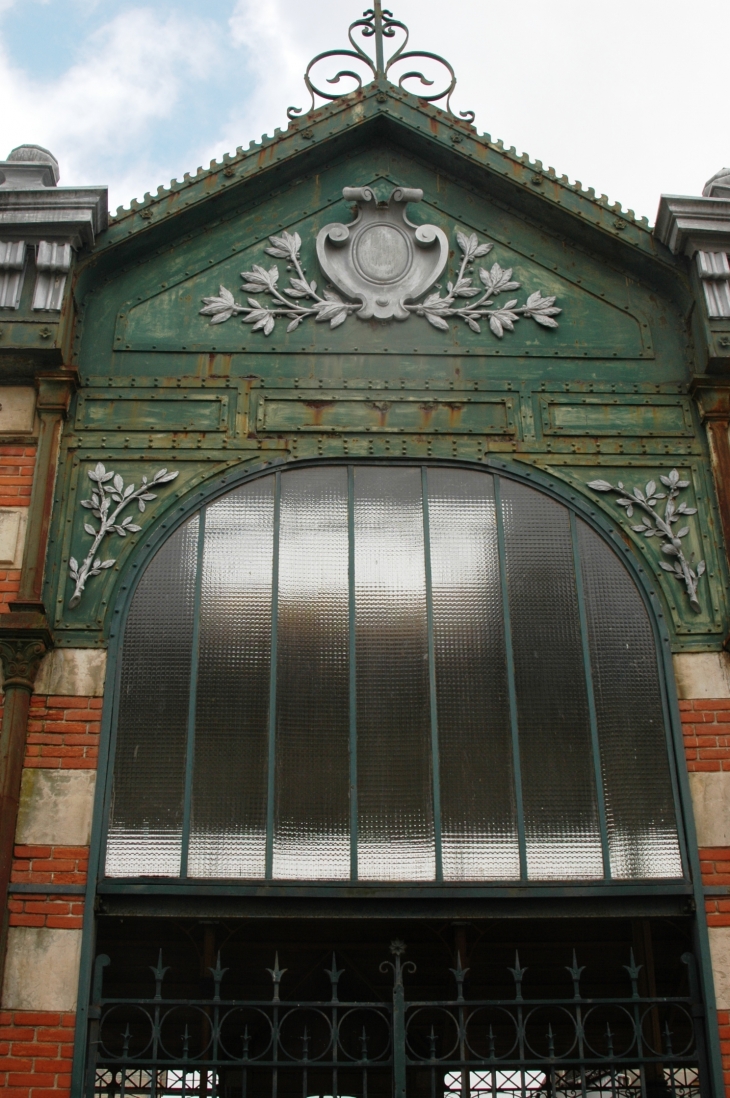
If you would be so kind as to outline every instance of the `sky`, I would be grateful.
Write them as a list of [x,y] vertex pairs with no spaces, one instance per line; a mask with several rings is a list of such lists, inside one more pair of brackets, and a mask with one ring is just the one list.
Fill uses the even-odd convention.
[[[48,147],[60,161],[62,185],[108,184],[111,210],[170,181],[287,124],[286,108],[308,105],[302,75],[309,59],[320,51],[347,45],[347,25],[362,14],[365,0],[0,0],[0,160],[23,141]],[[452,106],[476,111],[476,127],[565,174],[654,222],[660,194],[700,194],[706,180],[730,161],[730,129],[727,122],[726,48],[730,35],[730,2],[723,0],[614,0],[609,4],[586,0],[523,0],[509,4],[483,0],[391,0],[393,13],[410,27],[410,48],[439,52],[453,64],[458,80]]]

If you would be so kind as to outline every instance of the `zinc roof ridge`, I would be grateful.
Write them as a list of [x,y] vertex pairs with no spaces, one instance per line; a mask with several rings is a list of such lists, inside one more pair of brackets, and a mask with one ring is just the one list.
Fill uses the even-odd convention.
[[[128,207],[120,206],[109,217],[109,228],[103,236],[138,214],[144,223],[152,219],[154,208],[171,197],[194,189],[206,180],[221,173],[232,180],[235,176],[235,166],[243,164],[266,149],[296,135],[317,138],[305,132],[339,114],[349,112],[358,105],[376,98],[380,111],[388,106],[390,101],[401,102],[428,117],[436,119],[459,135],[458,144],[463,146],[463,139],[468,138],[496,152],[503,158],[534,173],[529,181],[514,179],[519,184],[541,185],[544,179],[613,216],[613,225],[605,225],[572,206],[567,208],[558,196],[543,192],[539,196],[602,228],[621,232],[630,227],[642,233],[651,234],[652,228],[646,216],[638,217],[632,209],[625,210],[619,201],[610,202],[605,194],[597,195],[594,187],[584,187],[580,180],[571,181],[567,175],[558,173],[553,166],[545,167],[540,159],[532,160],[527,152],[518,153],[515,146],[507,146],[501,138],[494,140],[488,132],[479,133],[474,126],[388,81],[374,80],[365,87],[331,102],[320,105],[299,117],[290,120],[286,128],[276,127],[272,136],[266,133],[257,141],[252,139],[247,148],[238,145],[234,153],[224,153],[220,160],[212,159],[208,168],[199,166],[195,173],[185,172],[182,179],[173,178],[168,186],[160,185],[154,195],[146,191],[141,201],[133,197]],[[431,131],[430,138],[444,145],[447,138]],[[163,211],[155,223],[159,223],[175,211]],[[143,224],[129,230],[129,234],[143,231],[147,226]],[[455,154],[469,155],[466,149],[453,147]],[[201,195],[201,200],[212,196],[208,190]],[[489,165],[480,160],[479,165],[489,170]]]

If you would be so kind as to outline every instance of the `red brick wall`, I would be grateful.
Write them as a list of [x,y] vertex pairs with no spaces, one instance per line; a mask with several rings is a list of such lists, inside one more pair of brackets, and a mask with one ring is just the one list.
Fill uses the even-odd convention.
[[66,929],[82,929],[84,905],[83,898],[78,895],[62,896],[55,894],[48,895],[39,890],[39,894],[12,894],[9,901],[9,922],[10,926],[44,927]]
[[718,1021],[720,1036],[720,1043],[726,1094],[730,1093],[730,1012],[726,1011],[718,1011]]
[[[730,699],[680,701],[684,743],[688,770],[709,772],[730,771]],[[703,886],[723,888],[730,885],[730,848],[701,848],[700,853]],[[705,899],[708,926],[713,927],[730,927],[730,898],[719,895]],[[718,1011],[721,1050],[725,1080],[726,1093],[730,1096],[730,1011]]]
[[64,1098],[70,1091],[75,1015],[43,1012],[0,1011],[0,1085],[4,1098]]
[[[679,701],[687,766],[690,772],[709,772],[730,771],[730,699]],[[730,885],[730,848],[702,848],[700,855],[703,884],[708,887]],[[726,900],[718,898],[707,899],[708,918],[710,925],[730,926],[730,897]]]
[[[0,506],[9,507],[28,506],[30,502],[36,451],[35,445],[21,445],[0,445]],[[8,612],[8,603],[18,592],[20,580],[20,570],[12,569],[0,569],[0,613]]]
[[85,885],[87,878],[89,847],[39,846],[24,846],[15,844],[11,879],[12,883],[23,883],[65,885]]
[[730,699],[699,699],[690,701],[680,701],[680,706],[686,759],[689,771],[711,771],[730,770]]
[[103,699],[96,697],[40,696],[34,695],[31,700],[25,761],[25,767],[96,769],[97,763],[101,713]]
[[[6,1011],[0,1015],[0,1091],[9,1098],[65,1098],[69,1095],[75,1021],[75,1013],[60,1014]],[[11,883],[32,883],[38,886],[37,893],[11,893],[9,900],[9,923],[11,927],[43,927],[79,930],[83,927],[84,896],[43,892],[43,884],[86,884],[89,847],[15,845]],[[26,768],[96,769],[102,701],[96,697],[34,696],[31,700],[25,761]]]

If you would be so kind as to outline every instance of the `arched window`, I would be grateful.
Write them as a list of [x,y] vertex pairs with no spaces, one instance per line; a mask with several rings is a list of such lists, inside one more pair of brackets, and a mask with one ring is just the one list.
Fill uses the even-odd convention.
[[208,504],[169,537],[146,568],[131,602],[123,644],[112,802],[106,853],[106,875],[293,880],[453,882],[631,879],[681,877],[682,868],[655,640],[645,603],[625,566],[604,538],[564,504],[514,479],[453,465],[321,464],[262,475]]

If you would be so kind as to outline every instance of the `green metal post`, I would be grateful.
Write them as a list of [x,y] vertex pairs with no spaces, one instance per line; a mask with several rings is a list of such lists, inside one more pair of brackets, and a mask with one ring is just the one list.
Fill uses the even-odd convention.
[[607,880],[611,878],[611,869],[606,810],[599,737],[588,630],[588,624],[576,518],[574,510],[569,511],[577,601],[580,624],[582,650],[589,716],[594,774],[604,876]]
[[351,464],[348,468],[348,606],[349,628],[349,731],[350,805],[350,874],[352,882],[358,879],[358,807],[357,784],[357,698],[355,568],[354,497],[354,468]]
[[277,677],[278,604],[280,512],[281,502],[281,473],[277,471],[275,477],[272,581],[271,622],[270,679],[268,758],[265,875],[267,879],[271,879],[273,872],[274,805],[275,789]]
[[435,860],[435,874],[437,882],[443,880],[442,837],[440,786],[440,764],[434,633],[432,576],[430,544],[430,528],[427,469],[424,465],[421,470],[422,478],[422,497],[427,623],[430,713],[434,830]]
[[400,954],[394,951],[393,971],[394,975],[393,1000],[393,1070],[394,1098],[405,1098],[406,1094],[405,1004],[402,968]]
[[202,508],[198,521],[198,530],[193,618],[193,630],[191,660],[191,673],[189,694],[183,821],[180,877],[187,877],[190,833],[192,814],[192,790],[194,773],[195,741],[197,709],[197,693],[200,635],[200,615],[205,529],[206,509]]
[[501,500],[500,478],[495,474],[494,480],[495,514],[498,544],[498,553],[504,628],[504,638],[507,669],[515,796],[520,865],[520,875],[523,882],[527,880],[527,863],[526,840],[521,770],[518,715],[509,595],[507,579],[505,539]]

